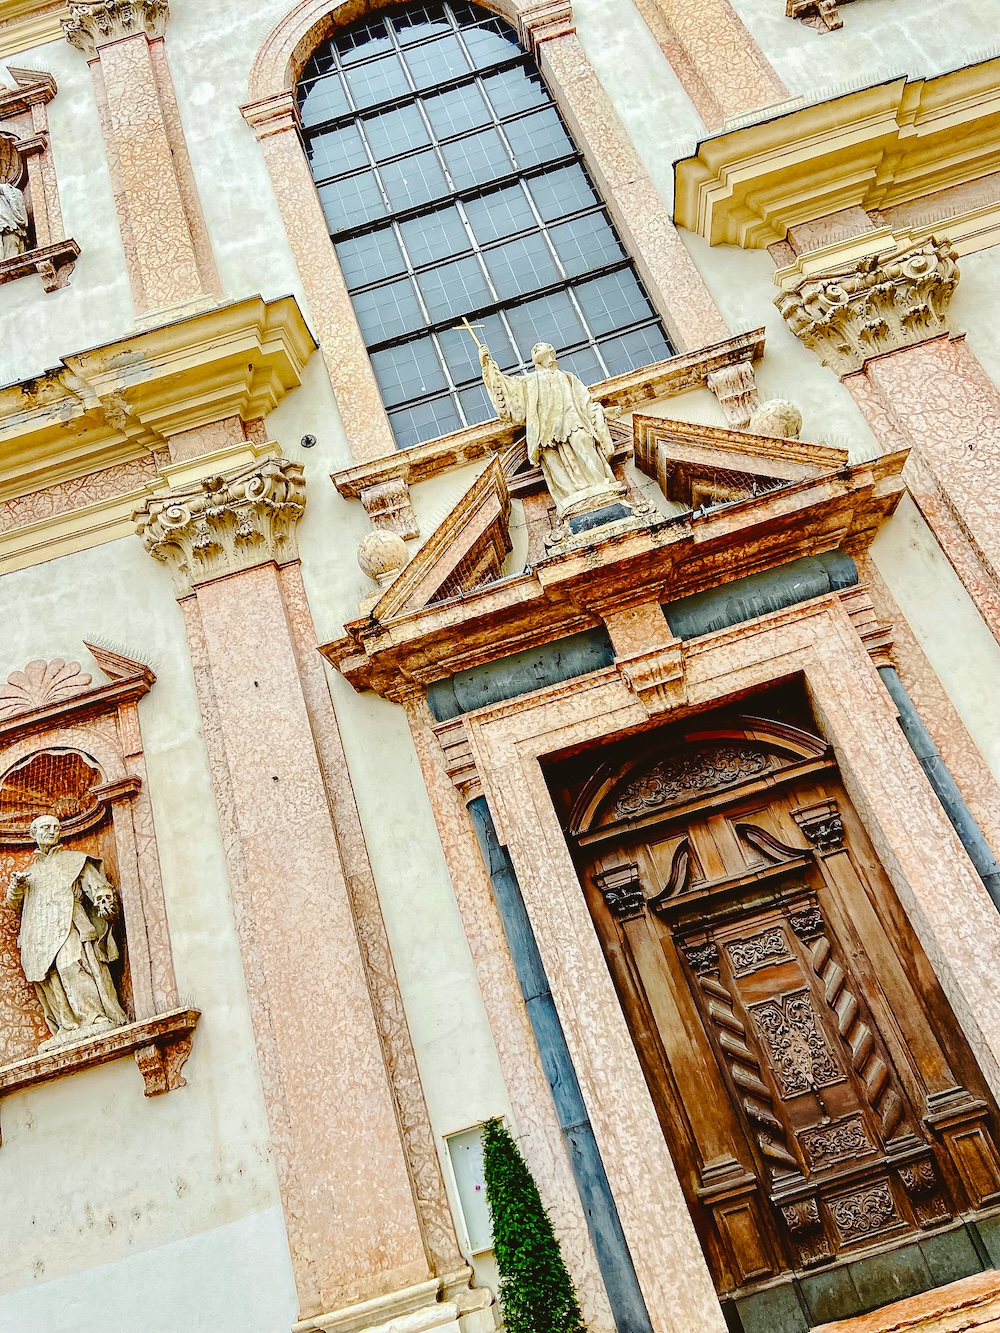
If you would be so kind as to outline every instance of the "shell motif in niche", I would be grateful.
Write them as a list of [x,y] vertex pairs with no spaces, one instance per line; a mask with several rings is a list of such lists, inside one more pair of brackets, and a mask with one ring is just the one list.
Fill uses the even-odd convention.
[[67,825],[78,826],[103,808],[92,790],[103,782],[103,776],[95,765],[78,752],[49,750],[37,753],[20,762],[0,778],[0,834],[24,835],[35,818],[44,814],[53,814]]
[[50,661],[39,659],[31,661],[21,670],[11,672],[5,684],[0,687],[0,723],[18,715],[74,696],[92,684],[92,676],[82,671],[80,662],[68,662],[56,657]]

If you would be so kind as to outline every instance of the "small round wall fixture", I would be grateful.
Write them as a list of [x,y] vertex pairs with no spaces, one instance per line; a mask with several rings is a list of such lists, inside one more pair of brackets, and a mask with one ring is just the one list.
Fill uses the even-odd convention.
[[301,448],[310,449],[316,446],[317,440],[315,436],[311,434],[304,434],[300,441]]

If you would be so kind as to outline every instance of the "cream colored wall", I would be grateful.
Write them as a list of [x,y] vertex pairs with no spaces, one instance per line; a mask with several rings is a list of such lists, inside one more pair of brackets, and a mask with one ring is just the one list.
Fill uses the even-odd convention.
[[848,87],[871,85],[902,73],[915,76],[934,74],[959,67],[995,53],[996,32],[1000,21],[1000,0],[896,0],[859,0],[839,6],[844,26],[837,31],[820,33],[811,27],[785,17],[783,0],[730,0],[791,94],[818,101]]
[[[158,678],[140,713],[179,994],[204,1012],[186,1070],[187,1086],[162,1097],[146,1100],[135,1062],[127,1059],[13,1095],[1,1104],[3,1145],[0,1149],[0,1328],[88,1333],[120,1328],[167,1329],[162,1298],[230,1309],[228,1328],[265,1333],[290,1325],[297,1308],[283,1228],[240,958],[184,630],[168,575],[145,554],[137,537],[4,576],[0,584],[0,671],[4,675],[35,657],[78,658],[97,680],[102,678],[82,640],[100,638],[152,663]],[[151,1309],[118,1323],[106,1314],[144,1293]],[[200,1259],[185,1272],[183,1241],[194,1236],[205,1242]],[[149,1287],[123,1296],[121,1283],[130,1274],[149,1274]],[[73,1292],[73,1318],[64,1313],[68,1292]]]

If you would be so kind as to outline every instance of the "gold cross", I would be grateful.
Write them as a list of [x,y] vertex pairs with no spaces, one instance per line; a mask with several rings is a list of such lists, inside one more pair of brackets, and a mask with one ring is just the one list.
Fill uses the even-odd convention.
[[465,316],[460,325],[454,327],[454,331],[461,331],[463,329],[469,333],[478,348],[484,347],[486,345],[475,335],[474,328],[485,328],[483,324],[471,325]]

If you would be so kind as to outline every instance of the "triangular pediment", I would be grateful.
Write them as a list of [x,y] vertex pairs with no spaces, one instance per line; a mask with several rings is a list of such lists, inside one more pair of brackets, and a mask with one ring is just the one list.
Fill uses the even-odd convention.
[[512,546],[510,535],[510,495],[501,460],[495,458],[396,578],[371,611],[372,617],[382,621],[416,612],[428,606],[471,591],[500,578],[504,561]]
[[636,466],[645,474],[656,479],[666,498],[696,510],[731,501],[748,499],[787,484],[813,480],[842,470],[848,463],[848,450],[791,439],[778,439],[747,432],[678,421],[672,419],[637,415],[633,419]]

